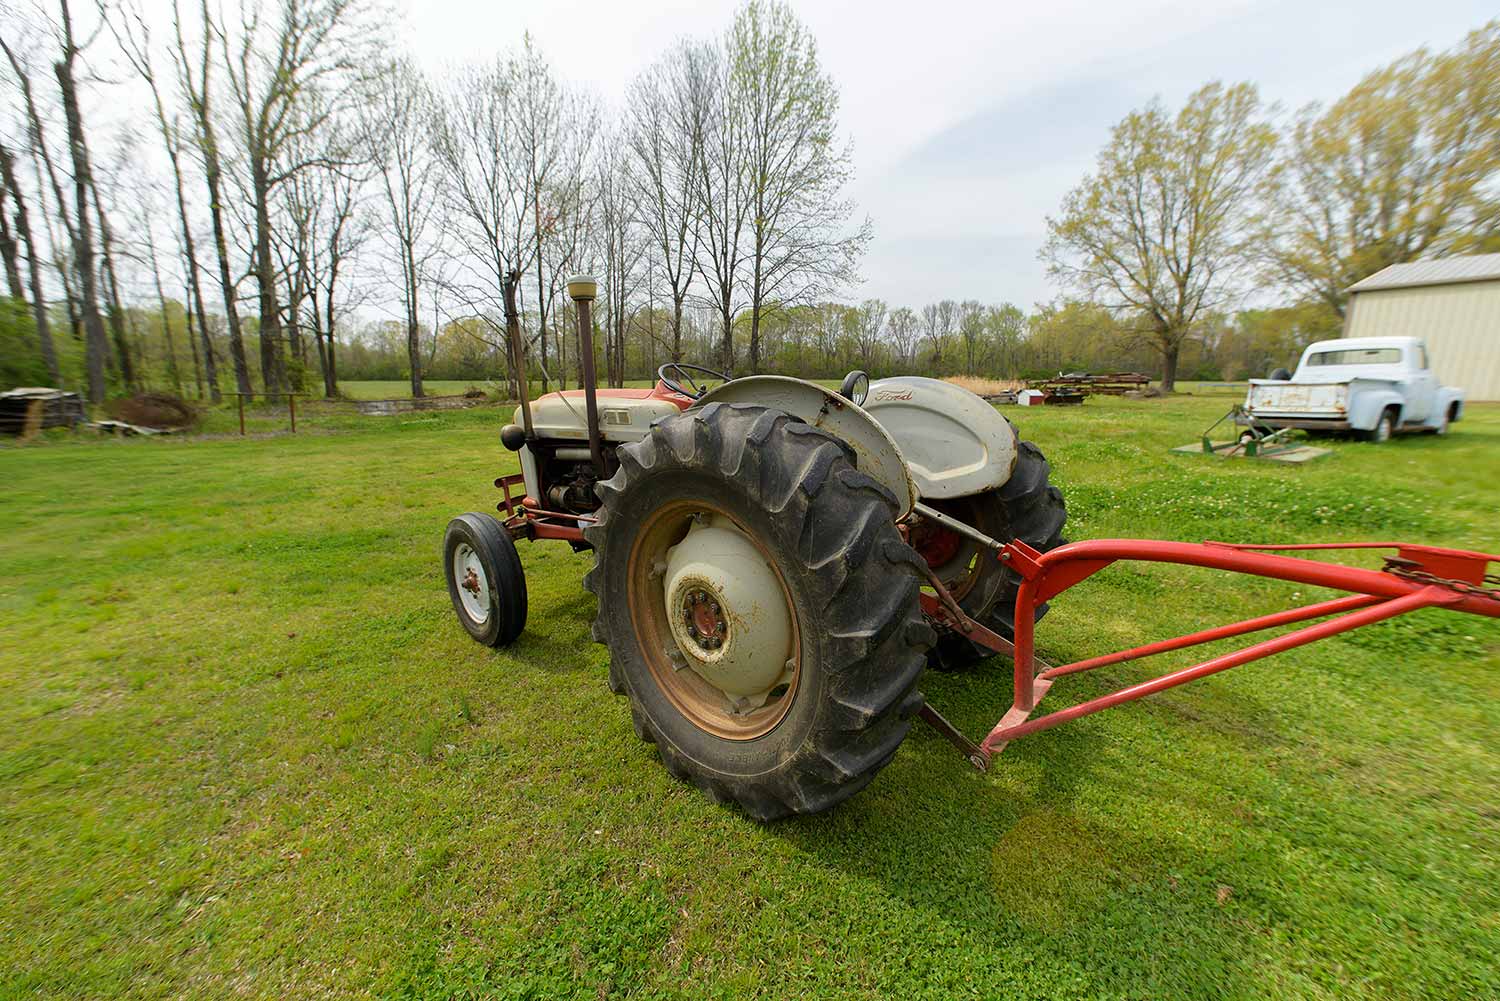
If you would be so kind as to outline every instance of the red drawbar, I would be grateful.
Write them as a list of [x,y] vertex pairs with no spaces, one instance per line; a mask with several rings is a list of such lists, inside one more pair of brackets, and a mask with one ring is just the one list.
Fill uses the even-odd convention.
[[[1013,654],[1013,705],[980,745],[985,761],[1012,740],[1227,669],[1353,629],[1431,606],[1500,618],[1500,591],[1487,569],[1500,555],[1397,543],[1316,544],[1293,546],[1266,546],[1118,539],[1075,542],[1044,554],[1015,541],[998,556],[1023,577],[1016,600],[1013,650],[987,642],[998,651]],[[1348,591],[1350,595],[1040,671],[1034,658],[1035,607],[1119,560],[1170,563],[1211,568]],[[1322,621],[1035,719],[1029,718],[1043,695],[1059,677],[1160,653],[1314,619]],[[1322,550],[1395,548],[1385,570],[1378,571],[1274,554],[1273,550]]]

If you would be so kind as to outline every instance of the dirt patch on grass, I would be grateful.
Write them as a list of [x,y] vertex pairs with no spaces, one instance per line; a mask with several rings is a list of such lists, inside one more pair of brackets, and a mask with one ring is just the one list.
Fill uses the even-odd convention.
[[163,429],[183,429],[195,426],[199,419],[198,410],[191,403],[173,394],[150,392],[111,402],[108,408],[112,416],[117,420],[144,427]]

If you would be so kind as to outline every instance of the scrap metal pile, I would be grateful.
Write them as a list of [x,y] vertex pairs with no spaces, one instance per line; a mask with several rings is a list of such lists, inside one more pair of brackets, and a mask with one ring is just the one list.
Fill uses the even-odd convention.
[[1150,376],[1137,372],[1093,373],[1065,373],[1049,379],[1030,381],[1027,387],[1040,390],[1051,395],[1088,395],[1099,394],[1120,396],[1127,393],[1143,391],[1151,382]]

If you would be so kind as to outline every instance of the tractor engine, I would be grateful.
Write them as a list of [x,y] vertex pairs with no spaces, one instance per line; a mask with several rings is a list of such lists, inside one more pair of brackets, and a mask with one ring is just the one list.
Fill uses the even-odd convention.
[[[547,484],[545,490],[547,507],[553,510],[572,513],[592,513],[600,504],[594,494],[594,486],[600,477],[591,460],[580,461],[558,458],[542,469],[542,481]],[[570,448],[557,451],[572,451]]]
[[614,475],[619,465],[614,450],[621,445],[643,439],[654,421],[679,413],[693,401],[658,384],[650,389],[601,388],[597,391],[603,472],[597,469],[591,457],[583,390],[570,390],[545,394],[531,404],[534,436],[528,444],[522,425],[522,413],[518,407],[511,424],[502,430],[501,439],[506,448],[519,453],[527,495],[538,507],[562,513],[591,514],[600,506],[593,488],[598,481]]

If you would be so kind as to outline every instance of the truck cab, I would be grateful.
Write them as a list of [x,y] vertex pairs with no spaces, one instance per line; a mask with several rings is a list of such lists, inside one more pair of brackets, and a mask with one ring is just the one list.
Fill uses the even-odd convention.
[[1301,428],[1316,431],[1358,431],[1372,440],[1384,441],[1394,434],[1419,431],[1441,434],[1462,415],[1464,393],[1460,388],[1442,385],[1432,370],[1425,342],[1415,337],[1343,338],[1317,342],[1306,348],[1291,379],[1252,379],[1245,406],[1247,419],[1260,426]]

